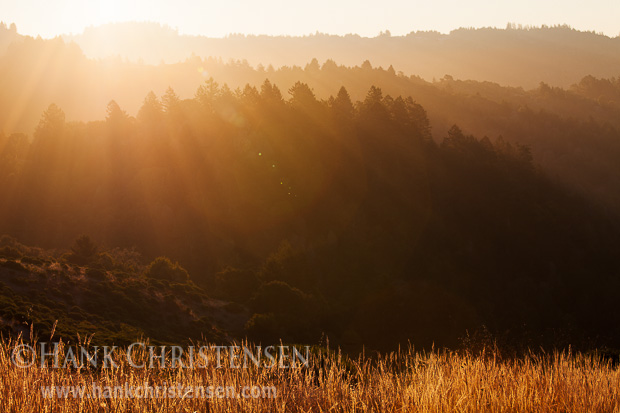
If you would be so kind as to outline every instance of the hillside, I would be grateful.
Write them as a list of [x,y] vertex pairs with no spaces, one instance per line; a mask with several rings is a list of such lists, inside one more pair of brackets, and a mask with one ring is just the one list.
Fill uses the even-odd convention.
[[[510,25],[505,29],[484,28],[476,29],[459,29],[446,34],[435,32],[412,32],[404,36],[391,36],[387,31],[371,39],[355,35],[338,36],[319,33],[302,37],[237,35],[220,38],[180,35],[176,30],[153,23],[119,23],[89,28],[79,35],[62,37],[67,41],[75,41],[90,58],[101,58],[118,56],[136,61],[140,59],[149,64],[180,62],[193,55],[238,60],[247,60],[251,65],[302,66],[314,58],[323,61],[333,59],[347,66],[357,65],[366,60],[385,69],[391,65],[408,74],[416,74],[428,81],[448,74],[460,79],[496,82],[504,85],[534,88],[542,81],[555,86],[568,87],[587,75],[606,78],[618,75],[620,64],[620,38],[611,38],[591,32],[581,32],[566,26],[531,28],[520,28]],[[156,43],[157,49],[147,46]]]
[[[224,63],[216,59],[193,57],[180,63],[151,66],[114,59],[99,61],[87,59],[75,44],[68,45],[59,39],[49,41],[25,38],[11,46],[0,60],[0,87],[4,92],[0,98],[0,142],[17,132],[31,135],[47,105],[54,102],[64,110],[68,121],[92,121],[105,117],[106,106],[112,99],[130,115],[136,116],[146,96],[152,89],[160,97],[171,86],[180,99],[192,98],[211,77],[221,85],[225,83],[235,96],[240,96],[245,86],[260,87],[267,78],[282,91],[285,99],[291,95],[286,92],[298,81],[308,84],[318,99],[326,101],[341,87],[345,87],[353,100],[362,100],[371,86],[380,87],[386,96],[410,96],[427,110],[432,136],[439,143],[454,124],[458,124],[467,134],[494,139],[500,137],[514,145],[520,144],[529,146],[536,163],[559,182],[611,210],[620,212],[620,190],[616,187],[620,177],[617,160],[620,156],[620,86],[617,78],[601,79],[588,75],[569,88],[558,88],[542,83],[532,90],[503,86],[495,83],[460,80],[447,76],[433,82],[427,82],[416,76],[408,76],[391,68],[375,68],[368,62],[352,67],[339,65],[332,60],[321,63],[312,59],[304,67],[254,68],[244,61]],[[13,139],[19,141],[21,135],[14,135]]]
[[460,412],[620,412],[620,0],[561,1],[433,0],[340,1],[68,0],[0,0],[0,412],[161,412],[333,413]]
[[139,338],[150,338],[153,343],[183,343],[190,339],[207,339],[213,341],[230,340],[230,332],[242,331],[245,316],[227,311],[226,303],[212,299],[191,281],[160,279],[150,276],[140,256],[134,251],[117,249],[95,254],[87,259],[67,253],[60,258],[56,252],[26,246],[5,235],[0,239],[0,328],[5,337],[16,336],[30,337],[30,327],[38,337],[47,338],[54,332],[57,337],[71,341],[92,336],[92,344],[125,345]]
[[[0,229],[25,243],[50,248],[68,248],[81,233],[89,234],[99,244],[125,248],[135,247],[149,262],[164,254],[188,269],[190,280],[213,297],[238,304],[246,315],[235,335],[259,341],[318,342],[323,335],[350,349],[368,348],[393,349],[396,344],[411,342],[420,347],[457,346],[468,332],[482,330],[513,347],[535,346],[616,347],[620,336],[616,298],[620,270],[616,256],[620,240],[617,214],[566,188],[537,168],[529,148],[503,139],[476,138],[454,125],[439,143],[432,139],[427,111],[409,97],[387,96],[378,87],[370,87],[363,101],[353,102],[344,88],[327,101],[318,101],[309,86],[298,81],[291,89],[289,100],[270,82],[235,93],[211,80],[199,89],[195,99],[181,100],[170,88],[162,98],[149,93],[135,119],[111,101],[105,121],[68,123],[61,108],[52,104],[44,113],[31,141],[16,135],[4,149],[10,162],[1,177],[5,196],[0,200]],[[81,280],[82,269],[71,266],[69,277]],[[199,306],[190,320],[210,313]]]

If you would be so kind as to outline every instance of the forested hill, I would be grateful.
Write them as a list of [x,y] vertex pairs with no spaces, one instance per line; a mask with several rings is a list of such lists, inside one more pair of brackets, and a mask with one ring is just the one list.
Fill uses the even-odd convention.
[[[543,81],[552,85],[567,87],[589,74],[599,78],[617,76],[620,68],[620,37],[611,38],[591,32],[581,32],[565,26],[534,28],[520,28],[516,25],[508,25],[506,29],[483,28],[479,29],[459,29],[446,34],[435,32],[412,32],[404,36],[391,36],[387,31],[371,39],[355,35],[337,36],[318,33],[301,37],[284,37],[232,35],[225,38],[215,38],[181,35],[175,30],[152,23],[120,23],[88,28],[80,35],[63,37],[68,41],[75,41],[89,57],[99,58],[118,56],[153,64],[180,62],[192,55],[220,57],[225,61],[246,59],[251,65],[303,66],[313,58],[323,61],[333,59],[347,66],[356,65],[365,60],[370,60],[372,64],[386,69],[391,65],[408,74],[416,74],[428,81],[449,74],[456,78],[496,82],[506,85],[533,88]],[[147,47],[157,43],[157,48]]]
[[535,163],[555,178],[605,207],[620,213],[620,171],[617,161],[620,157],[620,80],[615,77],[604,79],[586,76],[570,88],[558,88],[542,83],[532,90],[502,86],[497,83],[459,80],[447,75],[434,82],[428,82],[416,76],[402,74],[398,66],[376,67],[367,61],[353,67],[339,65],[333,60],[308,60],[304,67],[254,68],[244,61],[223,62],[213,58],[192,57],[180,63],[151,66],[114,59],[99,61],[87,59],[76,44],[65,44],[61,39],[47,40],[23,38],[6,29],[0,35],[17,39],[0,59],[0,132],[6,136],[19,132],[31,135],[45,109],[53,102],[62,108],[68,121],[90,121],[104,118],[107,103],[114,100],[131,115],[135,116],[150,90],[161,97],[170,86],[183,99],[195,97],[198,90],[211,78],[221,85],[226,84],[233,96],[240,96],[246,84],[259,88],[266,78],[281,90],[285,101],[290,95],[288,91],[299,81],[310,86],[318,101],[325,101],[343,85],[354,101],[363,99],[371,86],[378,86],[386,96],[410,96],[426,109],[434,139],[439,143],[454,124],[458,124],[467,134],[494,139],[500,137],[513,144],[523,144],[530,147]]
[[[142,315],[164,304],[173,314],[165,323],[180,328],[158,339],[168,341],[206,330],[215,337],[246,336],[262,342],[318,342],[324,333],[337,344],[389,348],[410,341],[417,346],[456,345],[467,331],[486,331],[508,342],[530,346],[620,347],[620,316],[616,294],[619,286],[620,212],[620,80],[587,75],[568,89],[542,83],[532,90],[445,76],[433,82],[367,61],[351,67],[309,58],[304,66],[252,67],[245,61],[229,61],[193,56],[180,63],[151,65],[114,59],[90,60],[76,44],[18,36],[14,28],[0,26],[0,38],[10,39],[0,62],[0,232],[12,236],[0,238],[0,292],[7,309],[0,318],[13,324],[37,320],[49,328],[54,320],[83,320],[88,328],[102,326],[107,337],[120,328],[128,334],[156,334],[156,325]],[[88,234],[100,248],[86,260],[72,261],[71,256],[46,251],[32,255],[33,247],[68,249],[81,234]],[[111,321],[109,311],[85,303],[92,295],[98,303],[112,300],[123,304],[119,314],[135,314],[125,327]],[[554,28],[498,31],[502,34],[566,33],[616,44],[617,39]],[[126,266],[127,251],[139,252],[140,262]],[[79,300],[57,292],[69,285]],[[149,277],[150,261],[165,269]],[[359,41],[398,41],[387,36]],[[165,292],[153,299],[147,296],[159,287]],[[477,35],[483,31],[461,31],[459,35]],[[138,313],[130,302],[145,306]]]
[[[89,234],[104,250],[135,246],[147,261],[165,254],[189,270],[189,279],[208,295],[237,303],[247,315],[242,334],[264,342],[318,342],[324,333],[337,344],[387,349],[410,341],[417,346],[457,345],[466,332],[485,328],[497,337],[526,346],[619,346],[620,311],[618,307],[620,230],[616,217],[562,187],[535,168],[529,148],[497,139],[474,137],[454,126],[437,142],[431,138],[426,110],[408,97],[386,96],[379,87],[371,87],[362,101],[354,102],[343,87],[322,103],[305,83],[297,82],[289,91],[291,99],[284,99],[279,88],[267,80],[258,88],[247,86],[237,94],[211,81],[200,87],[194,99],[181,100],[171,89],[161,97],[149,93],[135,119],[113,102],[108,103],[106,120],[68,123],[61,108],[51,104],[43,114],[31,141],[18,133],[2,139],[0,230],[25,243],[50,248],[68,248],[80,234]],[[126,279],[122,294],[143,297],[136,288],[153,288],[153,282],[141,281],[140,274],[115,274],[115,264],[92,260],[86,264],[116,297],[111,279]],[[32,271],[43,274],[52,267],[65,270],[67,279],[82,279],[89,269],[64,266],[45,257],[33,267],[19,260],[24,250],[10,251],[1,274]],[[16,298],[20,278],[13,275],[2,291]],[[181,313],[188,311],[170,296],[171,305]],[[169,287],[201,296],[191,287]],[[176,280],[178,270],[164,272]],[[53,278],[44,285],[59,286]],[[132,323],[131,332],[142,328]]]

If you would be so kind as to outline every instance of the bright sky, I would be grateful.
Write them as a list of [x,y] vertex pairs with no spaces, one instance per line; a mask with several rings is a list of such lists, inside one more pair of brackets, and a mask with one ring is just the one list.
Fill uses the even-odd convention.
[[103,0],[0,0],[0,21],[16,23],[19,33],[52,37],[59,34],[80,33],[87,26],[111,22],[134,21],[154,21],[178,28],[181,33],[220,37],[230,33],[303,35],[318,31],[333,34],[357,33],[364,36],[374,36],[386,29],[396,36],[419,30],[436,30],[444,33],[459,27],[505,27],[508,22],[526,25],[551,25],[564,23],[581,30],[594,30],[616,38],[620,33],[620,0],[372,0],[265,0],[261,1],[239,0]]

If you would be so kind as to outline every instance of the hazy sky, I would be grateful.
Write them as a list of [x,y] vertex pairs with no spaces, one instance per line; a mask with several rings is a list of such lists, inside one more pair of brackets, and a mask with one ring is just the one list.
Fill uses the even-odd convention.
[[18,0],[0,0],[0,21],[15,22],[20,33],[50,37],[63,33],[80,33],[86,26],[118,21],[154,21],[170,25],[183,33],[222,37],[228,33],[281,34],[299,35],[320,32],[335,34],[357,33],[366,36],[374,36],[387,28],[395,36],[419,30],[434,30],[446,32],[459,27],[505,27],[508,22],[533,25],[565,23],[582,30],[594,30],[616,38],[620,33],[620,0],[386,0],[382,1],[356,0],[271,0],[255,1],[233,0],[210,1],[202,0]]

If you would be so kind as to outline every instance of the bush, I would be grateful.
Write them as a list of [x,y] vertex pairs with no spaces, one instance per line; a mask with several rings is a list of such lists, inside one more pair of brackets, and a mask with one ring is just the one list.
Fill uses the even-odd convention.
[[9,235],[4,234],[0,236],[0,246],[14,246],[18,244],[17,240]]
[[310,289],[315,280],[308,271],[309,266],[307,261],[302,252],[294,250],[288,241],[284,241],[279,247],[277,251],[273,253],[266,259],[259,272],[259,277],[262,281],[267,282],[276,280],[283,281],[292,286],[306,290]]
[[115,268],[127,272],[134,272],[139,269],[143,268],[143,262],[142,257],[139,252],[134,249],[115,248],[105,252],[105,255],[109,256],[114,264]]
[[169,259],[165,257],[158,257],[152,262],[148,266],[144,273],[147,277],[159,280],[164,280],[181,283],[187,283],[189,280],[189,273],[177,263],[174,263]]
[[281,338],[279,332],[278,322],[275,315],[270,313],[271,314],[254,314],[248,321],[245,326],[245,331],[250,339],[258,342],[273,343],[277,342]]
[[245,309],[241,304],[233,302],[231,302],[224,305],[223,308],[227,311],[233,314],[239,314],[243,313]]
[[196,320],[191,321],[190,326],[192,329],[197,331],[204,332],[209,332],[213,327],[212,328],[212,323],[209,317],[205,316],[204,316]]
[[234,301],[243,303],[248,301],[252,295],[256,290],[258,286],[258,281],[254,272],[247,270],[243,270],[229,267],[216,274],[215,280],[217,288],[228,298]]
[[44,261],[40,259],[31,257],[23,257],[21,260],[21,262],[25,264],[42,265],[44,264]]
[[292,315],[301,313],[305,310],[307,299],[306,295],[298,289],[290,286],[286,283],[281,281],[272,281],[261,286],[253,298],[251,304],[252,308],[257,312],[262,313],[271,313]]
[[106,272],[98,268],[87,268],[85,274],[85,275],[87,279],[98,280],[105,280],[106,278]]
[[107,253],[100,253],[97,258],[96,262],[97,266],[103,269],[107,270],[111,270],[115,268],[116,267],[116,263],[115,263],[113,258]]
[[5,246],[1,248],[0,249],[0,257],[7,258],[13,258],[13,259],[17,258],[21,258],[22,254],[19,250],[11,246]]
[[18,262],[9,260],[3,263],[0,263],[0,266],[7,269],[19,272],[28,272],[28,269]]
[[86,235],[83,235],[76,240],[74,244],[71,248],[71,252],[67,256],[67,260],[71,262],[79,265],[83,265],[89,263],[95,259],[97,253],[98,247],[90,237]]

